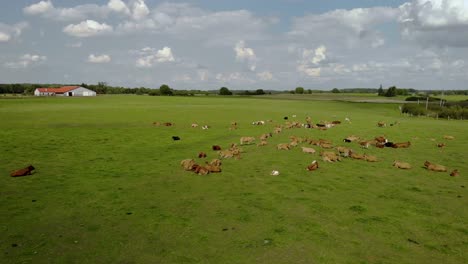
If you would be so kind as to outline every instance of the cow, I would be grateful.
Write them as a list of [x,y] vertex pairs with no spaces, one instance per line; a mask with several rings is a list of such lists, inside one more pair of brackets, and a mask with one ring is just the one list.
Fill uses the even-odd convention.
[[408,142],[397,143],[393,143],[392,146],[392,148],[407,148],[411,146],[411,144],[408,140]]
[[160,122],[155,121],[154,123],[153,121],[153,125],[156,126],[160,126],[161,125]]
[[446,172],[447,170],[445,166],[437,164],[432,163],[428,161],[425,161],[424,165],[426,169],[439,172]]
[[443,148],[447,145],[444,143],[439,143],[438,142],[437,147],[442,148]]
[[33,170],[35,170],[35,167],[31,165],[28,166],[28,167],[11,172],[10,176],[13,177],[19,177],[23,176],[32,175]]
[[210,171],[206,168],[197,164],[194,165],[192,170],[199,175],[206,175],[210,173]]
[[182,160],[180,163],[183,168],[188,171],[192,170],[193,166],[196,164],[194,160],[192,159],[184,159],[186,160]]
[[281,133],[282,132],[282,128],[280,127],[275,127],[274,129],[274,133],[277,134]]
[[350,157],[354,159],[363,160],[365,160],[365,155],[363,154],[356,153],[351,151],[350,153]]
[[206,130],[210,128],[210,126],[208,125],[203,125],[202,128],[204,130]]
[[334,125],[341,124],[341,121],[335,120],[336,121],[332,121],[333,126]]
[[287,143],[281,143],[277,145],[277,149],[280,150],[290,150],[290,145]]
[[273,176],[278,176],[280,174],[279,171],[275,170],[274,170],[269,174]]
[[213,145],[212,148],[212,150],[217,151],[221,150],[221,147],[218,145]]
[[166,122],[164,123],[163,124],[163,125],[169,127],[169,126],[173,126],[175,124],[170,122]]
[[345,157],[349,157],[352,151],[351,149],[344,147],[336,147],[336,150],[339,152],[340,156]]
[[199,152],[198,157],[199,158],[206,158],[207,156],[207,154],[203,152]]
[[313,171],[318,169],[319,167],[319,165],[317,161],[315,160],[313,161],[312,162],[312,163],[308,165],[306,169],[309,171]]
[[458,170],[456,169],[454,170],[450,173],[450,176],[455,177],[456,177],[460,175]]
[[394,161],[393,166],[400,169],[411,169],[411,165],[409,163],[397,161]]
[[348,143],[358,140],[359,140],[359,137],[352,135],[350,136],[349,136],[342,140],[345,142]]
[[385,143],[389,141],[383,136],[377,136],[379,137],[375,137],[375,141],[378,143]]
[[264,125],[265,123],[265,121],[261,120],[259,121],[254,121],[253,120],[252,125]]
[[218,165],[213,165],[207,162],[204,163],[207,165],[203,166],[211,173],[217,173],[222,171],[220,166]]
[[456,138],[454,136],[446,135],[444,135],[443,138],[449,140],[453,140]]
[[317,151],[315,149],[307,147],[300,147],[302,148],[302,152],[305,153],[313,154]]
[[386,123],[382,121],[379,121],[377,124],[378,127],[385,127],[386,125]]
[[378,161],[377,157],[370,155],[364,154],[364,159],[368,162],[376,162]]
[[217,159],[213,159],[208,163],[211,165],[217,166],[221,166],[222,164],[221,160]]
[[272,137],[272,133],[264,133],[266,134],[262,134],[260,137],[260,140],[265,140],[269,138],[270,137]]
[[240,145],[248,144],[252,144],[255,139],[254,137],[241,137],[240,140]]
[[333,162],[340,161],[341,159],[335,152],[325,151],[327,152],[322,152],[321,154],[323,161],[329,162]]
[[288,120],[288,117],[286,116],[282,119],[287,120]]
[[198,126],[198,124],[194,123],[192,123],[191,126],[193,128],[197,128]]
[[393,147],[393,144],[395,143],[391,142],[387,142],[383,145],[386,147]]
[[367,141],[360,141],[359,143],[362,148],[364,148],[368,149],[371,144],[375,142],[373,140],[369,140]]
[[263,140],[258,144],[256,145],[258,146],[265,146],[269,143],[265,140]]
[[230,158],[234,157],[234,152],[229,150],[225,150],[223,151],[219,151],[219,153],[218,154],[220,158]]
[[175,142],[176,141],[180,140],[180,137],[178,136],[172,136],[172,138]]

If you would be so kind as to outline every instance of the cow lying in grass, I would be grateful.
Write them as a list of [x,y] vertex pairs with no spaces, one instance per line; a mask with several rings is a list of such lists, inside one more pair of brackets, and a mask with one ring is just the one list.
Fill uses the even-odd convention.
[[450,173],[450,176],[455,177],[456,177],[460,175],[458,170],[456,169],[454,170]]
[[309,171],[313,171],[318,169],[319,167],[319,165],[317,161],[315,160],[309,165],[308,165],[306,169]]
[[221,148],[219,145],[213,145],[212,148],[214,151],[218,151],[222,149]]
[[192,159],[184,159],[186,160],[182,160],[180,163],[183,168],[188,171],[192,170],[192,167],[196,164],[194,160]]
[[411,165],[409,163],[398,161],[394,161],[393,166],[400,169],[411,169]]
[[366,155],[365,153],[364,158],[367,162],[376,162],[378,161],[377,157],[370,155]]
[[449,140],[454,140],[455,139],[454,136],[446,135],[444,135],[443,138]]
[[322,159],[323,161],[330,162],[334,162],[339,161],[342,159],[334,152],[326,151],[321,153]]
[[340,156],[345,157],[349,157],[352,151],[351,149],[344,147],[338,146],[340,147],[336,147],[336,150],[339,152]]
[[411,144],[408,140],[408,142],[397,143],[393,143],[392,146],[392,148],[407,148],[411,146]]
[[303,154],[304,153],[313,154],[317,151],[315,149],[307,147],[302,147],[301,146]]
[[198,157],[199,158],[206,158],[207,156],[207,154],[203,152],[199,152]]
[[35,168],[31,165],[28,166],[28,167],[11,172],[10,176],[13,177],[19,177],[23,176],[32,175],[33,170],[35,170]]
[[252,144],[255,139],[254,137],[241,137],[240,140],[240,145],[248,144]]
[[277,149],[280,150],[290,150],[291,147],[290,146],[288,143],[281,143],[277,145]]
[[432,163],[428,161],[425,161],[424,165],[426,169],[438,172],[446,172],[447,170],[445,166],[437,164]]

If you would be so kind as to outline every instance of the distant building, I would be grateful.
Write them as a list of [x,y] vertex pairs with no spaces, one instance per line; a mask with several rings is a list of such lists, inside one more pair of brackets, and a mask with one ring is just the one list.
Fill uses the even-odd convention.
[[96,92],[80,86],[62,86],[64,87],[54,88],[39,88],[35,89],[34,94],[36,96],[96,96]]

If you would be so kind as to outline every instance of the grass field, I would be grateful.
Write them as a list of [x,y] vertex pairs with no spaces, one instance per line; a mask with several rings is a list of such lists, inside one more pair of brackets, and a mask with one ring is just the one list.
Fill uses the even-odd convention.
[[[468,162],[468,122],[413,118],[400,115],[397,104],[383,104],[308,100],[200,97],[103,96],[92,98],[36,98],[0,100],[0,229],[1,263],[468,263]],[[321,120],[352,120],[325,131],[310,129],[290,129],[272,137],[266,147],[243,146],[242,159],[223,159],[223,173],[201,176],[183,170],[179,164],[182,159],[193,158],[202,163],[196,156],[199,151],[208,152],[208,160],[217,157],[211,146],[215,144],[226,148],[243,136],[258,136],[273,130],[274,125],[284,123],[283,116],[302,121],[309,115],[315,123]],[[355,142],[350,145],[356,152],[374,154],[381,161],[374,163],[346,159],[338,163],[324,163],[317,154],[303,154],[298,146],[290,151],[276,151],[276,144],[289,142],[289,135],[329,139],[336,145],[343,145],[342,138],[352,134],[369,139],[382,135],[396,142],[412,141],[409,149],[360,149]],[[425,159],[461,171],[461,177],[450,177],[448,173],[431,172],[422,168]],[[9,177],[10,171],[30,165],[37,167],[33,176],[15,178]],[[393,159],[412,163],[413,169],[405,171],[392,167]],[[313,160],[318,160],[321,168],[310,173],[304,169]],[[174,127],[154,127],[153,121],[176,123]],[[274,121],[263,126],[252,126],[252,121],[270,119]],[[191,123],[211,125],[211,129],[190,128]],[[378,121],[400,124],[383,128],[375,126]],[[240,129],[228,130],[231,121],[237,121]],[[448,145],[441,150],[434,145],[443,141]],[[270,176],[271,170],[280,170],[280,176]],[[444,140],[442,135],[453,135],[455,140]],[[174,135],[180,136],[180,141],[171,140]]]

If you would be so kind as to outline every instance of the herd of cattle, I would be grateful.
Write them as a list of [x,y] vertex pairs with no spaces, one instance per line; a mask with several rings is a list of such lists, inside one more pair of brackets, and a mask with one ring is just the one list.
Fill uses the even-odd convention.
[[[294,136],[289,136],[289,142],[276,144],[276,150],[286,151],[291,150],[301,144],[305,144],[310,146],[300,146],[303,153],[310,154],[314,154],[318,151],[311,146],[315,146],[320,149],[319,154],[321,158],[324,162],[336,162],[345,159],[350,159],[361,160],[369,162],[378,162],[379,160],[376,156],[359,153],[347,146],[338,146],[333,144],[331,140],[307,138]],[[241,137],[238,143],[242,146],[249,145],[253,145],[257,142],[256,146],[261,147],[269,144],[269,140],[273,135],[282,133],[284,129],[303,128],[326,130],[341,124],[341,121],[323,122],[313,124],[310,117],[306,117],[305,123],[294,121],[289,121],[288,117],[284,117],[284,124],[274,124],[272,132],[262,134],[258,137],[249,136]],[[217,152],[218,158],[210,161],[205,161],[204,164],[198,164],[194,158],[183,159],[180,164],[185,170],[194,172],[200,175],[204,175],[211,173],[221,172],[222,159],[226,159],[231,158],[240,159],[243,151],[236,143],[232,143],[227,149],[223,149],[218,145],[213,145],[212,150]],[[369,149],[370,147],[381,148],[407,148],[411,147],[411,141],[401,142],[390,142],[385,136],[378,136],[370,140],[364,140],[360,137],[354,135],[350,135],[342,140],[344,145],[349,145],[354,142],[362,149]],[[428,170],[439,172],[447,172],[448,170],[445,166],[425,161],[423,166]],[[413,167],[407,162],[394,160],[393,167],[401,169],[410,169]],[[307,171],[313,171],[319,169],[319,164],[315,159],[311,163],[305,166]],[[273,123],[272,120],[263,121],[263,120],[251,122],[252,125],[263,126],[269,123]],[[228,130],[238,129],[237,122],[232,122]],[[203,152],[199,152],[197,157],[200,159],[206,158],[207,154]],[[449,174],[452,176],[459,176],[459,172],[455,169]],[[387,127],[385,122],[379,121],[377,127]],[[444,143],[439,143],[435,145],[441,149],[447,145]],[[452,141],[455,137],[445,135],[444,139]],[[272,171],[271,175],[278,175],[279,171]],[[197,128],[199,124],[192,124],[191,128]],[[398,121],[390,124],[391,126],[398,125]],[[351,124],[349,117],[344,120]],[[175,136],[173,138],[181,139]],[[202,127],[210,127],[206,125]]]

